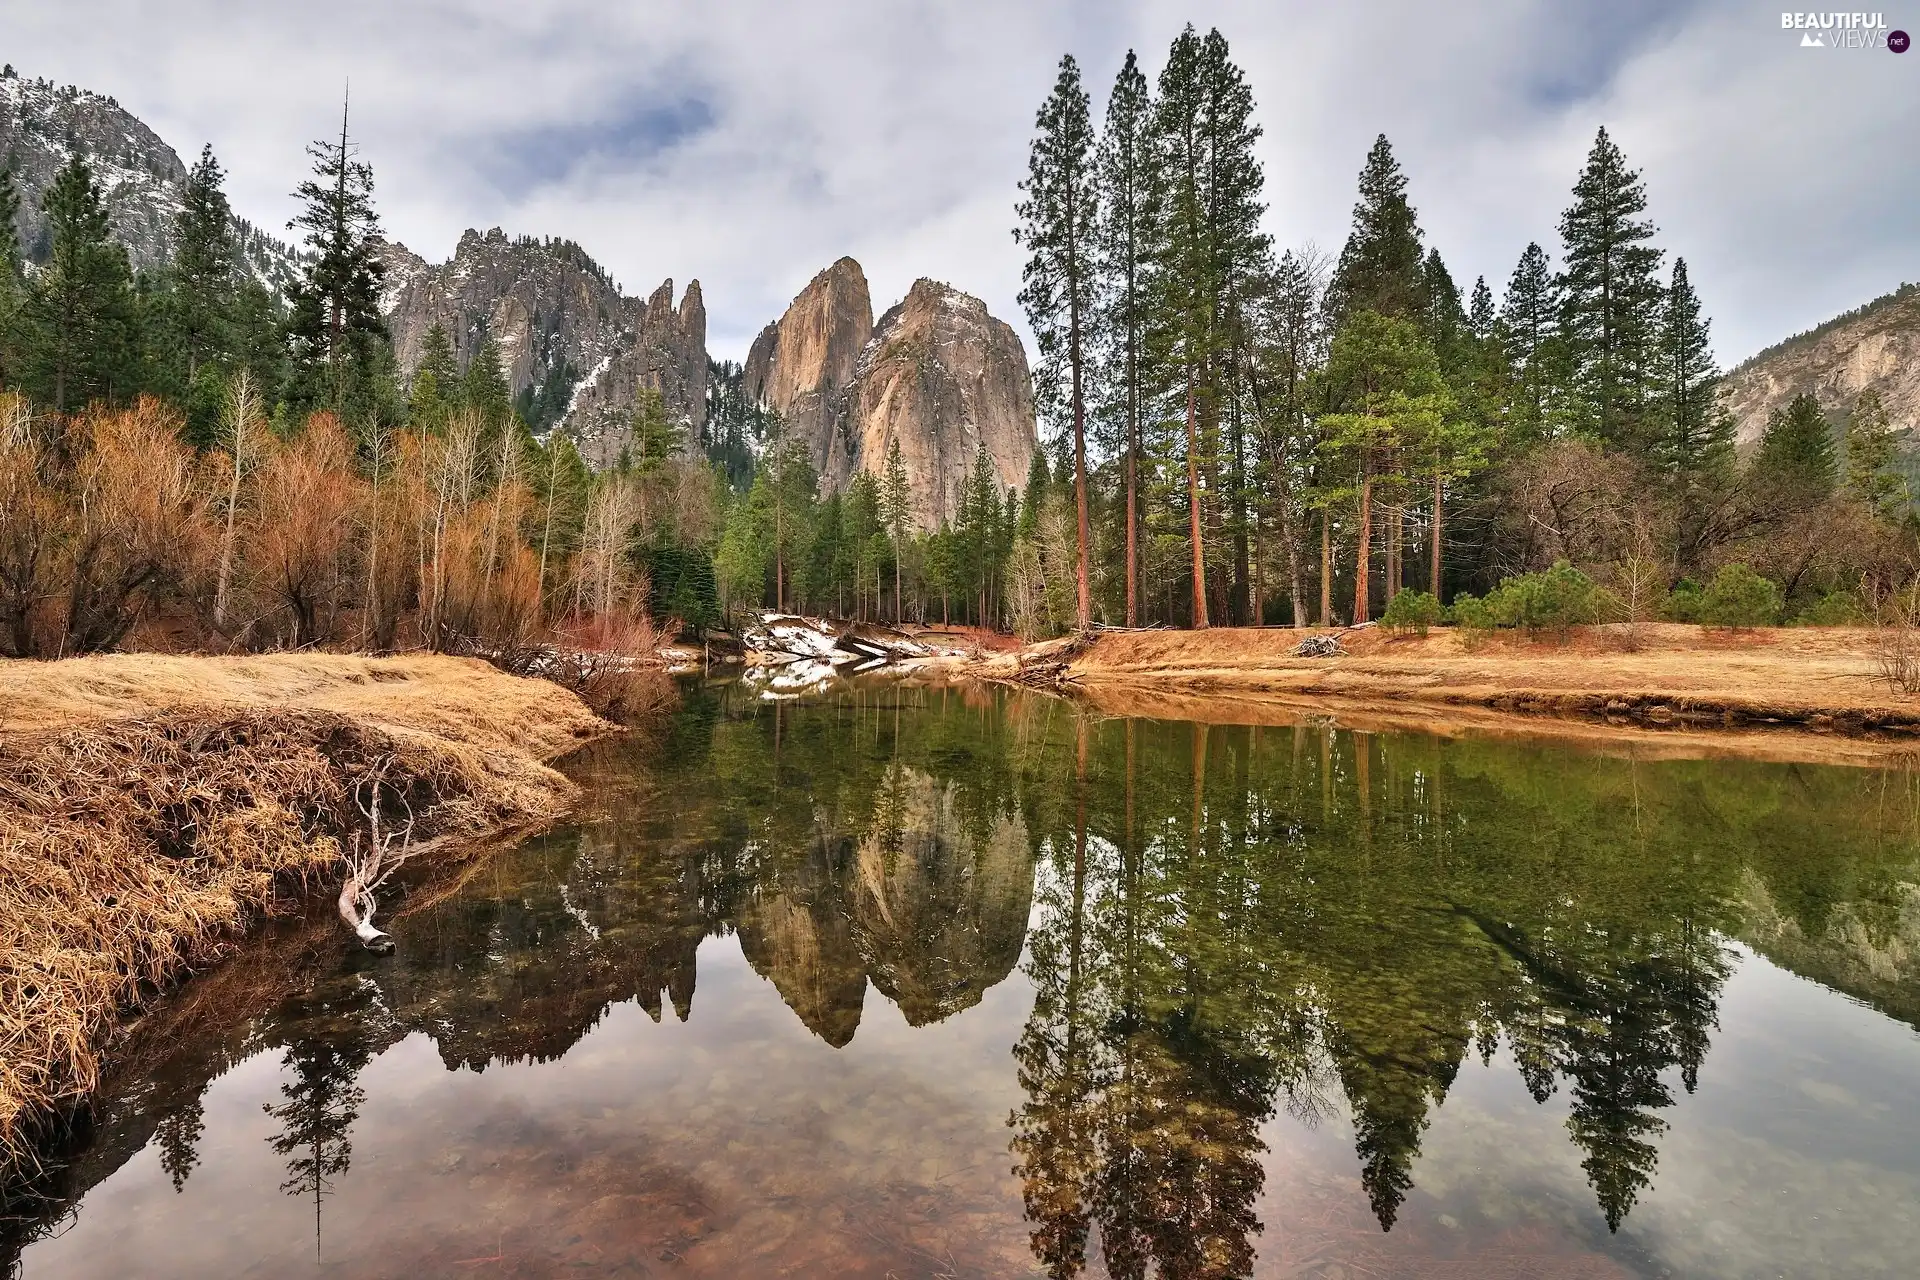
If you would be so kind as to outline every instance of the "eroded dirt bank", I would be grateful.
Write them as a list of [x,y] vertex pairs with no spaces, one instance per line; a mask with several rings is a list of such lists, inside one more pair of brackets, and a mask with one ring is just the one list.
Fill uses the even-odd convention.
[[292,654],[241,658],[107,656],[53,663],[0,662],[0,1167],[30,1140],[37,1120],[88,1094],[98,1075],[100,1050],[123,1016],[228,950],[253,922],[341,884],[344,850],[370,838],[369,808],[377,797],[388,839],[402,837],[424,857],[456,857],[487,833],[548,823],[567,811],[577,792],[548,762],[613,728],[554,683],[509,677],[476,660],[423,656],[395,658]]
[[[1920,699],[1895,690],[1880,673],[1870,629],[1808,628],[1723,632],[1679,623],[1644,626],[1633,648],[1618,628],[1583,628],[1564,638],[1498,635],[1477,641],[1453,628],[1399,637],[1373,627],[1355,631],[1219,628],[1207,631],[1102,632],[1086,642],[1056,641],[980,660],[973,669],[985,678],[1073,688],[1107,711],[1203,718],[1297,717],[1319,706],[1401,728],[1512,730],[1551,716],[1555,736],[1643,735],[1691,743],[1689,750],[1740,751],[1766,743],[1763,754],[1810,759],[1863,758],[1920,747]],[[1294,652],[1304,635],[1338,635],[1344,654],[1305,658]]]

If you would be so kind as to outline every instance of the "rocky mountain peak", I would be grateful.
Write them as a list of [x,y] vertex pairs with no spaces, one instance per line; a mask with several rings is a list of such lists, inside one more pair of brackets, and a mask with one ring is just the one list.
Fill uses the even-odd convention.
[[991,316],[982,301],[943,283],[923,278],[874,325],[866,276],[857,261],[844,257],[814,277],[777,322],[766,327],[753,344],[745,369],[745,385],[764,405],[782,414],[788,432],[805,443],[825,488],[841,490],[860,469],[879,474],[897,437],[908,471],[916,526],[928,530],[957,518],[960,492],[977,450],[986,449],[1005,488],[1023,484],[1037,440],[1029,373],[1023,346],[1011,327]]
[[[136,271],[162,267],[170,257],[173,220],[182,208],[187,168],[176,151],[114,98],[39,78],[25,79],[8,67],[0,75],[0,163],[11,165],[20,199],[19,244],[28,262],[45,261],[52,244],[41,202],[45,192],[76,151],[86,157],[103,192],[111,226]],[[283,294],[296,275],[302,258],[297,250],[237,217],[234,228],[244,266],[268,287]]]
[[437,324],[444,328],[463,367],[490,335],[499,349],[503,373],[530,425],[540,432],[559,424],[574,432],[593,461],[611,465],[627,441],[625,418],[643,385],[653,387],[686,428],[690,447],[699,443],[705,419],[706,317],[698,282],[690,284],[676,309],[670,278],[645,301],[624,294],[608,272],[572,240],[513,237],[497,229],[463,231],[448,262],[433,266],[404,246],[390,243],[382,252],[389,272],[382,307],[402,370],[408,374],[419,365],[427,333]]

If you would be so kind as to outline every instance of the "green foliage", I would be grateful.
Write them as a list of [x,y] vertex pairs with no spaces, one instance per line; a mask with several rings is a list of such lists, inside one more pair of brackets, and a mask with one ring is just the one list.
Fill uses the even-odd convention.
[[85,158],[77,150],[48,188],[41,202],[51,231],[51,256],[29,285],[24,312],[24,380],[37,399],[57,412],[77,411],[93,400],[125,399],[138,389],[138,320],[126,250],[111,237],[103,195]]
[[1856,594],[1850,591],[1834,591],[1809,602],[1790,620],[1794,626],[1863,626],[1869,619]]
[[303,242],[313,255],[291,291],[290,331],[296,348],[296,392],[303,404],[348,413],[370,411],[368,384],[378,375],[373,367],[387,336],[378,305],[385,267],[377,252],[381,228],[372,204],[373,178],[371,166],[357,159],[349,137],[344,107],[339,139],[313,142],[308,148],[313,175],[294,192],[303,209],[289,225],[304,232]]
[[1676,257],[1662,307],[1658,349],[1655,359],[1658,441],[1655,455],[1679,480],[1690,520],[1700,487],[1732,469],[1734,421],[1718,402],[1719,372],[1711,351],[1709,329],[1699,298],[1691,286],[1685,260]]
[[1446,618],[1459,627],[1476,632],[1489,632],[1498,625],[1493,609],[1488,601],[1469,593],[1463,593],[1456,597],[1445,613]]
[[1831,495],[1838,480],[1838,464],[1831,425],[1813,394],[1802,392],[1784,407],[1774,411],[1765,427],[1752,467],[1757,478],[1773,489],[1775,501],[1795,505],[1811,505]]
[[1545,572],[1508,577],[1482,599],[1465,594],[1454,601],[1452,616],[1458,625],[1480,631],[1516,627],[1532,633],[1548,629],[1564,633],[1570,627],[1598,622],[1606,614],[1607,595],[1587,576],[1562,559]]
[[1698,620],[1705,625],[1731,629],[1742,629],[1772,625],[1779,621],[1782,605],[1778,586],[1738,562],[1722,565],[1700,597]]
[[1704,589],[1698,582],[1684,577],[1671,591],[1661,607],[1660,614],[1667,621],[1683,623],[1697,623],[1701,621],[1700,612]]
[[1421,318],[1427,310],[1425,261],[1416,215],[1406,196],[1407,181],[1384,134],[1379,135],[1371,147],[1359,178],[1359,196],[1353,211],[1352,227],[1328,290],[1328,310],[1338,323],[1363,310],[1403,319]]
[[1016,241],[1029,251],[1019,298],[1033,329],[1040,357],[1032,373],[1039,412],[1060,431],[1073,432],[1083,405],[1084,346],[1092,314],[1094,269],[1093,227],[1099,204],[1093,162],[1094,136],[1089,114],[1089,96],[1082,85],[1077,64],[1070,54],[1062,58],[1054,89],[1038,112],[1027,177],[1019,184],[1024,197],[1017,206]]
[[660,392],[653,387],[643,387],[637,396],[630,420],[630,459],[633,470],[642,475],[654,474],[684,448],[685,428],[670,419]]
[[1892,515],[1907,504],[1906,483],[1893,468],[1896,449],[1896,435],[1889,416],[1877,391],[1868,387],[1860,393],[1848,424],[1846,436],[1846,487],[1849,495],[1864,503],[1878,515]]
[[1654,360],[1663,291],[1658,276],[1662,251],[1650,244],[1655,228],[1648,217],[1644,184],[1603,127],[1599,132],[1559,228],[1565,249],[1565,269],[1559,281],[1560,303],[1559,329],[1568,355],[1568,388],[1573,426],[1612,447],[1648,452],[1656,437]]
[[704,548],[667,544],[648,549],[646,559],[650,589],[648,598],[649,610],[655,622],[661,624],[676,620],[697,635],[720,621],[721,612],[714,560]]
[[1501,310],[1501,335],[1514,382],[1510,428],[1517,442],[1542,442],[1551,432],[1554,392],[1561,370],[1557,364],[1559,305],[1549,258],[1537,243],[1528,244],[1509,281]]
[[1424,636],[1430,628],[1442,620],[1444,612],[1437,598],[1430,593],[1404,589],[1395,594],[1379,621],[1382,626],[1390,630],[1408,632]]

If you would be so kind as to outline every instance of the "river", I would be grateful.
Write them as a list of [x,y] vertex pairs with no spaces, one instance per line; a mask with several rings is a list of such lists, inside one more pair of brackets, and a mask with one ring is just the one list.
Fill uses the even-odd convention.
[[1009,691],[878,681],[772,700],[743,685],[689,683],[668,724],[570,762],[589,795],[580,819],[396,904],[392,958],[350,952],[319,926],[255,948],[174,999],[188,1006],[102,1097],[97,1128],[13,1221],[4,1251],[23,1277],[643,1276],[1612,1277],[1909,1276],[1920,1250],[1920,776],[1913,771],[1671,758],[1651,736],[1607,745],[1352,731],[1326,718],[1277,727],[1092,716],[1064,700]]

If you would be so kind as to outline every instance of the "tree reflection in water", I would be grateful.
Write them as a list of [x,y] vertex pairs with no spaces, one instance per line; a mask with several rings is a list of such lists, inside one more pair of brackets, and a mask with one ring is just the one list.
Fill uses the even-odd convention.
[[1920,1020],[1903,932],[1916,916],[1915,798],[1904,773],[1603,755],[1561,746],[1342,731],[1321,723],[1261,727],[1098,717],[1072,704],[1025,694],[879,686],[788,708],[695,687],[659,742],[579,764],[597,808],[576,827],[495,858],[466,888],[400,914],[398,957],[345,971],[242,1026],[186,1048],[148,1093],[106,1100],[101,1140],[39,1222],[153,1139],[176,1190],[196,1166],[205,1082],[252,1052],[282,1056],[274,1145],[289,1193],[321,1206],[349,1168],[364,1066],[408,1034],[424,1034],[450,1070],[560,1058],[623,1001],[659,1020],[692,1018],[701,941],[728,934],[813,1037],[837,1049],[856,1039],[871,986],[914,1028],[953,1018],[1022,965],[1034,999],[1011,1052],[1020,1094],[1009,1137],[1035,1262],[1051,1276],[1228,1277],[1253,1270],[1276,1125],[1351,1124],[1359,1192],[1381,1230],[1392,1230],[1418,1185],[1421,1146],[1467,1059],[1510,1064],[1534,1100],[1567,1108],[1567,1133],[1605,1224],[1616,1230],[1654,1183],[1668,1114],[1701,1077],[1736,939],[1910,1023]]

